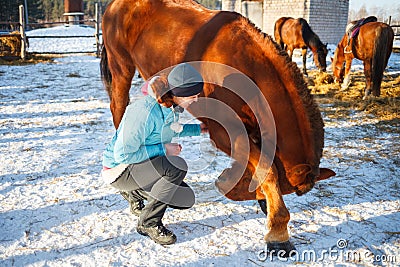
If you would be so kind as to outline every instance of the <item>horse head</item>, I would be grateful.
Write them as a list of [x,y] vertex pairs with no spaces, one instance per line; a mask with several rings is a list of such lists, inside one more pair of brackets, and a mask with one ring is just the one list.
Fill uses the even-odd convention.
[[331,57],[332,65],[332,69],[335,83],[341,83],[343,82],[344,72],[344,56],[340,46],[338,46],[334,53],[334,57],[332,59]]
[[314,53],[314,61],[320,72],[325,72],[327,67],[326,58],[328,53],[327,44],[325,44],[321,43],[318,48],[317,51],[317,53]]

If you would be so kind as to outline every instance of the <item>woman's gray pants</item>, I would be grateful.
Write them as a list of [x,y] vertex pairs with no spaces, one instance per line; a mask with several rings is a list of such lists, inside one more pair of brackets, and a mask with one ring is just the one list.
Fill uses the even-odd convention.
[[121,191],[132,191],[133,195],[140,199],[147,199],[148,202],[143,209],[139,218],[138,225],[142,225],[146,227],[158,225],[162,224],[162,218],[168,206],[181,209],[188,208],[194,205],[195,199],[194,192],[183,180],[187,172],[187,165],[183,158],[176,156],[161,156],[143,162],[129,165],[116,181],[111,184],[114,187]]

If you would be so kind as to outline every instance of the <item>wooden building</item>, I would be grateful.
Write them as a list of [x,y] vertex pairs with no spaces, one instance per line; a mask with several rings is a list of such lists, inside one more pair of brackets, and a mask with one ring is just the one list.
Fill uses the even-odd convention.
[[67,19],[67,21],[71,24],[79,24],[79,20],[83,20],[84,16],[83,7],[83,0],[64,0],[64,9],[65,13],[63,14]]

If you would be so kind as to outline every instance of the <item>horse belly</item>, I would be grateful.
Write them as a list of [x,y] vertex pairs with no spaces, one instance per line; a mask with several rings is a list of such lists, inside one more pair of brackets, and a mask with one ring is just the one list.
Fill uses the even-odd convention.
[[301,25],[297,23],[296,24],[296,20],[292,20],[285,22],[286,23],[282,26],[281,33],[283,42],[290,48],[293,49],[299,49],[306,48],[307,46],[304,41],[304,40],[301,35]]

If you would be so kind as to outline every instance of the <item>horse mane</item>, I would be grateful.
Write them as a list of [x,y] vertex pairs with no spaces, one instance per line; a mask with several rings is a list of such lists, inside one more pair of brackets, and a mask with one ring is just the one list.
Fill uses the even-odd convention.
[[305,19],[301,18],[298,19],[298,20],[302,27],[301,26],[302,32],[302,36],[306,44],[310,47],[315,47],[317,48],[321,46],[322,44],[317,34],[313,31],[308,23]]
[[[305,123],[307,131],[306,133],[302,132],[302,134],[312,134],[311,140],[314,140],[314,144],[308,144],[313,146],[316,157],[314,164],[319,163],[319,160],[322,156],[322,151],[324,144],[324,132],[323,127],[324,125],[319,108],[310,92],[298,67],[297,64],[291,61],[286,51],[285,51],[275,42],[271,36],[263,32],[252,22],[248,18],[241,16],[242,23],[245,29],[249,30],[253,33],[253,37],[257,43],[261,44],[261,48],[265,56],[272,61],[271,58],[278,63],[274,65],[278,72],[282,81],[284,81],[292,102],[297,110],[297,119]],[[303,136],[303,140],[310,140],[305,136]]]

